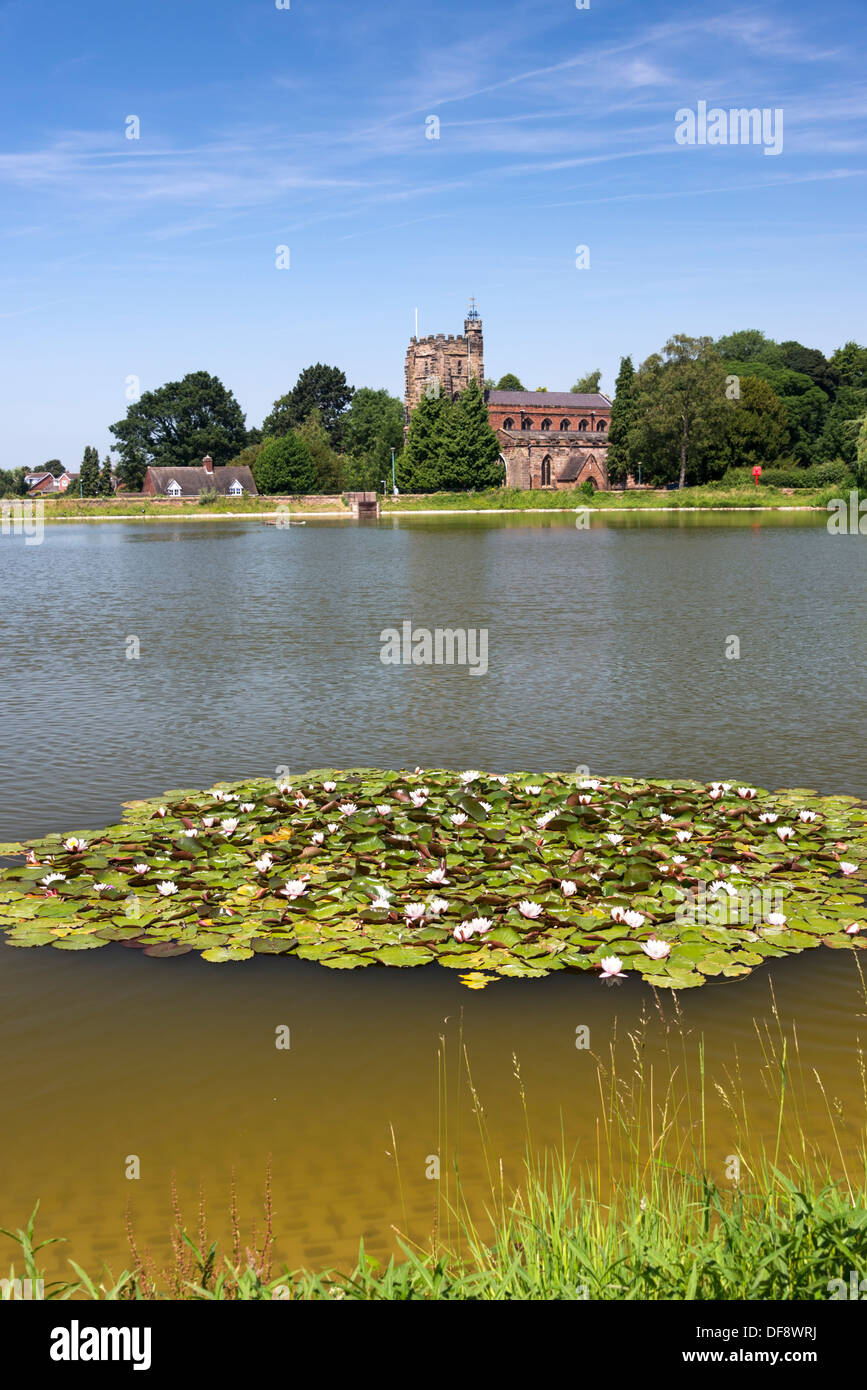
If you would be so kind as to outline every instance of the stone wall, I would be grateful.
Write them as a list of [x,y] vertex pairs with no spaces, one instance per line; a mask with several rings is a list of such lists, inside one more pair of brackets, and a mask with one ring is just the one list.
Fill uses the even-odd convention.
[[426,391],[433,393],[440,392],[453,397],[465,388],[470,377],[476,379],[481,386],[484,380],[482,320],[466,319],[464,335],[435,335],[418,339],[412,338],[407,350],[405,366],[405,421],[408,425],[410,412],[418,405]]

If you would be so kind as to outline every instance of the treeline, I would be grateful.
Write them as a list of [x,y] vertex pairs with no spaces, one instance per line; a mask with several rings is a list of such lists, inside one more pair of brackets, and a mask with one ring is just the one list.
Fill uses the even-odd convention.
[[746,330],[715,339],[676,335],[635,370],[630,356],[621,360],[612,408],[608,457],[611,481],[622,482],[628,473],[654,484],[703,484],[726,478],[740,482],[757,465],[775,481],[841,481],[848,475],[867,486],[867,348],[850,341],[828,357],[795,341],[777,343],[758,330]]

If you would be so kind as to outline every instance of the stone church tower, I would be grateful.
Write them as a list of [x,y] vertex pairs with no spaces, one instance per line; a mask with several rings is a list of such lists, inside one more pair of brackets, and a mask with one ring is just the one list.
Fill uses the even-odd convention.
[[464,327],[464,335],[447,335],[439,334],[421,338],[412,338],[406,354],[405,375],[405,423],[407,427],[411,411],[418,405],[424,394],[446,393],[453,398],[466,386],[469,379],[474,378],[484,389],[483,346],[482,322],[475,305],[472,299]]

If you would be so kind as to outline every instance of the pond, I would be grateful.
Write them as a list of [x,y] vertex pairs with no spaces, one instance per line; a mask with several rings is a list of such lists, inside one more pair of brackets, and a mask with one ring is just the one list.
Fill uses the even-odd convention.
[[[830,536],[820,515],[648,514],[596,519],[583,531],[570,515],[394,518],[375,523],[320,522],[281,530],[258,521],[54,524],[39,547],[8,536],[0,544],[4,784],[0,841],[112,825],[123,801],[235,778],[297,776],[309,767],[437,767],[548,771],[586,767],[591,776],[681,777],[867,796],[867,763],[858,742],[867,712],[864,673],[864,549],[855,537]],[[586,1025],[595,1053],[634,1027],[653,996],[637,979],[610,988],[591,975],[504,980],[470,992],[450,969],[331,971],[304,960],[264,957],[218,968],[193,955],[160,961],[117,946],[76,954],[0,946],[0,1042],[5,1060],[2,1093],[13,1141],[0,1156],[1,1225],[18,1224],[41,1197],[44,1232],[66,1235],[79,1262],[124,1264],[123,1211],[129,1200],[138,1237],[161,1253],[170,1217],[171,1172],[193,1219],[200,1180],[218,1227],[235,1167],[242,1210],[251,1212],[272,1158],[277,1252],[292,1264],[348,1262],[360,1237],[378,1254],[390,1248],[393,1224],[427,1232],[435,1205],[425,1163],[437,1149],[439,1039],[454,1069],[462,1035],[497,1151],[516,1164],[525,1140],[512,1058],[518,1058],[537,1145],[559,1139],[593,1149],[598,1101],[591,1053],[575,1048],[576,1029]],[[676,1000],[684,1030],[705,1042],[709,1076],[735,1069],[755,1125],[772,1135],[775,1113],[763,1070],[762,1025],[795,1022],[804,1066],[821,1072],[829,1103],[810,1112],[811,1138],[830,1145],[837,1114],[853,1138],[864,1117],[856,1048],[865,1010],[855,952],[821,949],[764,965],[743,981],[710,982]],[[384,664],[381,634],[403,626],[487,632],[487,667]],[[721,1164],[736,1142],[725,1106],[712,1095],[707,1116],[709,1148]],[[662,1058],[667,1033],[655,1013],[648,1027],[647,1055]],[[470,1136],[463,1169],[470,1190],[482,1177]],[[140,1158],[140,1180],[125,1178],[129,1156]],[[292,1034],[288,1050],[274,1047],[278,1027]]]

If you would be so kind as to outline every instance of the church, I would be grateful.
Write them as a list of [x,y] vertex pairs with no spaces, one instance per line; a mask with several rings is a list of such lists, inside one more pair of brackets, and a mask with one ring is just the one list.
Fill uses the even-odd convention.
[[[612,401],[602,393],[580,394],[569,392],[484,390],[490,423],[498,438],[508,486],[524,489],[553,488],[573,489],[587,482],[598,489],[608,489],[607,453]],[[405,359],[405,426],[425,393],[446,392],[454,399],[472,378],[484,385],[482,321],[472,301],[462,335],[435,335],[411,339]]]

